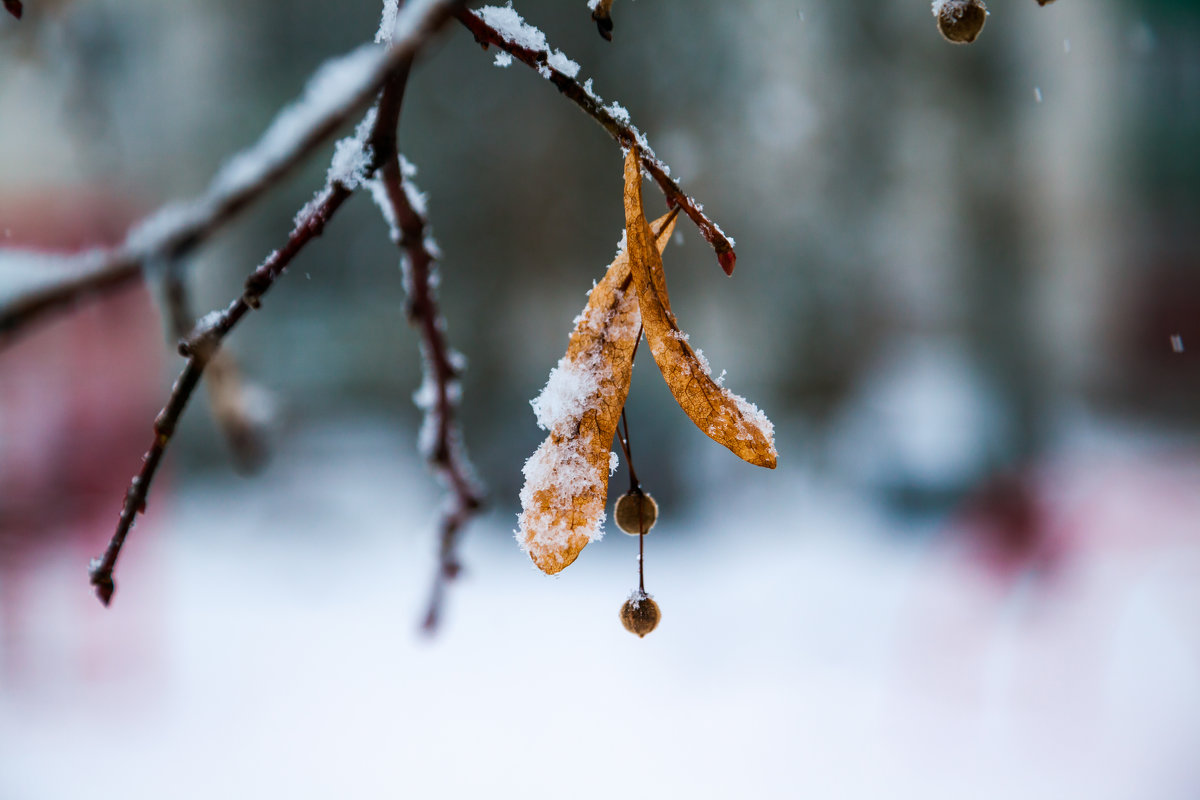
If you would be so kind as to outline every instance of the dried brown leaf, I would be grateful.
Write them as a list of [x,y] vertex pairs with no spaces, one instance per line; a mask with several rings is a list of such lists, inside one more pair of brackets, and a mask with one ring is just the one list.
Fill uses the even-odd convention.
[[[600,537],[605,512],[612,443],[629,388],[635,347],[639,337],[641,318],[631,276],[628,248],[622,248],[602,279],[591,291],[587,305],[576,320],[566,354],[558,363],[541,395],[533,403],[540,424],[551,433],[525,465],[518,539],[540,570],[553,575],[572,563],[590,540]],[[655,221],[657,249],[664,249],[675,226],[675,211]]]
[[625,187],[624,200],[629,261],[647,340],[654,358],[678,404],[704,433],[749,463],[769,468],[775,468],[777,456],[773,440],[773,425],[757,407],[714,382],[707,364],[693,351],[670,309],[660,249],[650,246],[652,236],[644,215],[641,188],[642,177],[636,148],[631,148],[625,163]]

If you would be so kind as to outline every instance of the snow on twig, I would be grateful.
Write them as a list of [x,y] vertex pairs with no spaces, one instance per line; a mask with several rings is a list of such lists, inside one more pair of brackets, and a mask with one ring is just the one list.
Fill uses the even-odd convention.
[[[388,47],[366,45],[322,65],[310,80],[301,99],[282,110],[256,144],[232,157],[213,179],[206,192],[193,200],[167,205],[133,228],[123,243],[111,249],[61,259],[71,276],[49,285],[43,285],[12,298],[0,305],[0,347],[8,343],[23,329],[51,313],[66,310],[87,299],[103,296],[141,280],[143,265],[153,260],[172,261],[190,252],[275,185],[372,100],[397,67],[409,60],[446,21],[451,13],[462,4],[461,0],[412,0],[396,13]],[[9,254],[0,250],[0,266]]]
[[[371,185],[372,193],[390,229],[392,238],[403,251],[402,264],[409,320],[420,331],[423,380],[413,400],[425,415],[419,439],[420,450],[432,469],[450,493],[440,521],[438,564],[423,627],[428,632],[434,632],[439,622],[447,584],[456,578],[461,570],[456,548],[463,528],[482,506],[484,495],[474,478],[455,416],[461,391],[458,379],[466,360],[448,345],[445,322],[436,297],[438,248],[428,233],[424,197],[410,181],[416,170],[396,149],[393,143]],[[380,100],[380,118],[393,114],[398,116],[400,104],[394,93],[403,92],[403,82],[398,80],[386,86]],[[395,121],[386,121],[377,130],[395,132]]]
[[637,144],[643,167],[659,186],[671,206],[677,206],[690,218],[713,248],[725,273],[732,274],[736,261],[733,242],[703,210],[703,206],[685,193],[671,177],[669,167],[656,157],[644,133],[631,123],[629,112],[616,102],[608,105],[593,91],[590,79],[581,85],[576,78],[580,66],[558,50],[551,49],[541,31],[525,22],[510,6],[498,7],[492,6],[473,11],[463,8],[455,10],[455,16],[484,47],[494,45],[532,68],[555,85],[559,91],[599,124],[624,148]]
[[[90,579],[101,601],[108,606],[116,588],[113,573],[126,538],[138,515],[145,511],[149,489],[177,425],[204,372],[218,352],[225,337],[250,310],[260,307],[261,299],[304,245],[321,234],[328,221],[375,165],[379,155],[357,159],[346,154],[353,148],[366,154],[372,143],[390,139],[378,129],[390,118],[370,111],[348,146],[344,141],[336,148],[326,187],[302,210],[284,246],[270,254],[248,277],[243,293],[224,310],[207,314],[180,344],[180,353],[188,359],[164,407],[153,422],[154,439],[125,497],[116,530],[104,554],[90,563]],[[214,180],[210,195],[203,199],[241,197],[244,206],[247,192],[261,193],[268,175],[276,174],[302,156],[295,150],[314,147],[360,105],[359,91],[366,87],[367,99],[386,81],[405,77],[413,54],[447,18],[455,4],[433,0],[414,0],[398,16],[390,47],[367,60],[365,56],[352,54],[360,75],[350,81],[344,74],[335,87],[322,78],[327,91],[354,92],[337,103],[322,99],[323,113],[313,114],[292,107],[284,112],[251,152],[258,152],[260,159],[236,157]],[[161,213],[129,235],[123,248],[139,254],[133,269],[155,257],[179,256],[173,248],[192,222],[174,222],[194,218],[186,209],[180,214]]]

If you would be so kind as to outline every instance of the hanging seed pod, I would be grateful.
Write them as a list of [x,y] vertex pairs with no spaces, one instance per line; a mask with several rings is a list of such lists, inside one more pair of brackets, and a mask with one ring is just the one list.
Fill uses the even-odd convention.
[[619,497],[614,506],[614,519],[617,526],[624,532],[630,535],[639,535],[649,532],[657,520],[658,510],[656,501],[648,494],[639,489],[625,493]]
[[641,590],[636,590],[621,608],[620,616],[623,626],[630,632],[642,637],[654,630],[661,619],[661,613],[658,605],[651,597]]
[[983,28],[988,14],[986,6],[981,0],[933,0],[932,11],[937,21],[938,30],[948,41],[958,44],[968,44],[975,40]]

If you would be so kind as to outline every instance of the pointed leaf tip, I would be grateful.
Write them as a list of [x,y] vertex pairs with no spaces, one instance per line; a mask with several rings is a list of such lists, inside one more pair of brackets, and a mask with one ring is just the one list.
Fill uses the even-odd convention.
[[719,385],[712,379],[707,361],[689,345],[687,335],[681,331],[670,306],[660,252],[650,245],[650,231],[643,212],[640,165],[636,148],[631,148],[625,163],[625,196],[624,201],[629,259],[646,337],[654,359],[678,404],[704,433],[747,462],[768,468],[775,468],[777,459],[772,423],[756,406]]

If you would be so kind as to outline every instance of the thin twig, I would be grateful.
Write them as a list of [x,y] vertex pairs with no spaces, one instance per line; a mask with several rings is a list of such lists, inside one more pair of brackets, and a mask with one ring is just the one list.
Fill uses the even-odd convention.
[[[206,385],[210,411],[230,450],[236,470],[245,473],[256,471],[267,459],[267,451],[265,427],[270,415],[262,411],[263,401],[256,396],[262,392],[245,381],[236,359],[227,349],[222,348],[213,353],[205,367]],[[173,262],[165,267],[162,291],[169,330],[175,341],[183,340],[194,330],[196,321],[183,268],[181,262]]]
[[[285,245],[270,255],[246,280],[244,292],[224,310],[207,315],[180,345],[180,354],[189,359],[174,386],[167,403],[154,422],[154,441],[143,459],[143,465],[126,494],[116,531],[102,556],[92,561],[89,578],[103,604],[108,605],[115,590],[113,573],[126,538],[138,515],[145,511],[149,489],[180,418],[205,369],[219,350],[225,337],[250,310],[259,308],[263,297],[303,246],[322,233],[329,219],[353,192],[353,188],[340,180],[333,180],[302,210]],[[414,54],[448,18],[457,3],[437,0],[414,0],[400,13],[388,47],[377,60],[383,71],[371,92],[395,77],[397,70],[406,70]],[[252,163],[243,162],[240,169],[214,180],[214,185],[260,184],[262,170],[255,170]],[[324,127],[337,128],[346,117],[326,114],[323,122],[299,138],[313,141],[313,147],[325,137]],[[170,259],[179,255],[178,251],[165,252],[143,246],[142,260],[154,254]],[[275,145],[265,155],[275,165],[287,160],[277,156]],[[368,141],[377,142],[380,119],[378,113]],[[354,94],[340,106],[358,107],[358,94]],[[165,242],[178,242],[178,234],[165,238]],[[279,166],[264,173],[278,173]],[[269,131],[263,141],[272,139]]]
[[[590,82],[582,84],[553,65],[549,51],[531,49],[508,39],[499,31],[490,25],[477,13],[464,8],[455,11],[455,17],[472,32],[477,42],[484,46],[493,45],[503,50],[534,69],[553,83],[559,91],[599,124],[624,148],[635,145],[639,148],[642,165],[659,186],[670,205],[679,207],[689,216],[714,250],[725,273],[732,274],[736,261],[733,243],[713,220],[704,214],[701,205],[683,191],[669,175],[669,168],[655,156],[644,134],[629,122],[628,112],[616,105],[608,106],[590,89]],[[559,51],[555,51],[557,56],[565,59]]]
[[[309,83],[310,95],[319,95],[319,102],[306,109],[302,103],[285,110],[254,146],[230,159],[203,194],[191,201],[167,206],[131,230],[123,243],[113,248],[62,259],[63,267],[75,267],[76,274],[58,283],[28,292],[0,306],[0,348],[35,322],[84,302],[132,285],[141,279],[143,265],[153,260],[173,261],[193,250],[284,178],[349,120],[367,106],[400,64],[410,60],[463,2],[459,0],[412,0],[400,11],[390,45],[385,48],[363,47],[325,65]],[[320,81],[336,70],[344,80]]]
[[372,140],[375,157],[384,161],[377,175],[382,191],[377,196],[385,216],[392,224],[406,263],[405,281],[408,294],[407,313],[410,321],[419,331],[425,376],[419,399],[427,414],[422,433],[422,448],[431,468],[449,489],[451,502],[443,512],[439,534],[438,563],[427,611],[422,626],[426,632],[433,632],[438,624],[447,584],[456,578],[461,570],[456,548],[463,528],[482,506],[484,494],[472,478],[472,470],[461,443],[461,433],[455,420],[460,367],[445,335],[446,326],[434,290],[435,249],[428,237],[428,221],[410,199],[411,186],[406,187],[395,135],[407,74],[403,72],[385,86],[379,104],[377,131],[384,136]]
[[188,360],[172,389],[168,402],[153,422],[154,440],[144,457],[142,466],[127,492],[116,530],[102,557],[93,560],[90,569],[90,579],[102,603],[108,605],[115,590],[113,572],[125,541],[139,513],[144,513],[150,487],[180,418],[206,367],[218,351],[224,338],[247,312],[260,306],[260,299],[304,245],[322,232],[330,217],[351,194],[351,190],[340,184],[334,184],[326,189],[322,198],[314,204],[292,232],[286,244],[257,268],[247,281],[246,291],[224,311],[205,319],[194,333],[179,346]]

